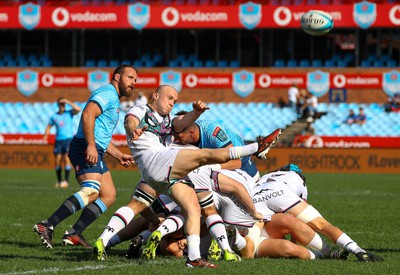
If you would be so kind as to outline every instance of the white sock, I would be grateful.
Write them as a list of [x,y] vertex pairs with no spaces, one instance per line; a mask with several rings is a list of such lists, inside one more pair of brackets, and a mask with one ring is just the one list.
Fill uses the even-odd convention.
[[258,143],[256,142],[250,144],[242,146],[238,146],[230,147],[229,150],[230,159],[237,159],[241,158],[245,156],[251,155],[256,152],[257,152],[258,148]]
[[212,237],[215,239],[222,250],[229,249],[227,250],[232,251],[232,249],[230,248],[228,240],[225,226],[220,215],[216,214],[215,214],[206,218],[206,224],[209,231]]
[[129,207],[125,206],[120,208],[114,213],[105,229],[101,235],[100,237],[103,241],[104,246],[108,246],[107,245],[110,239],[128,224],[133,219],[135,215],[133,210]]
[[310,259],[312,260],[316,259],[316,255],[310,250],[306,249],[308,250],[310,255]]
[[200,236],[193,234],[188,236],[187,235],[187,240],[188,256],[189,260],[197,260],[195,259],[201,258],[200,249]]
[[180,229],[183,225],[183,217],[179,216],[181,215],[177,215],[175,216],[171,216],[166,219],[157,229],[157,230],[161,232],[161,237],[163,237],[168,234],[175,232]]
[[350,238],[347,234],[344,233],[337,239],[336,244],[340,247],[345,248],[346,250],[355,254],[359,253],[360,252],[365,252],[363,253],[367,252],[360,247],[359,247],[357,243]]
[[330,248],[324,240],[323,240],[316,232],[314,237],[307,246],[308,246],[315,249],[319,251],[325,255],[329,255],[330,251],[331,251]]
[[236,230],[236,240],[234,244],[236,250],[240,251],[241,250],[245,247],[247,243],[245,239],[242,235],[239,234],[238,230]]

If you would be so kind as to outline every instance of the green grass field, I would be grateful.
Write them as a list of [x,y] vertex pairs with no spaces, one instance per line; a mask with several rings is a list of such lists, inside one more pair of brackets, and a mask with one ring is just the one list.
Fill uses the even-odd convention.
[[[69,190],[60,190],[53,188],[55,176],[53,171],[41,170],[0,170],[0,192],[1,204],[0,227],[0,274],[69,274],[73,273],[96,274],[171,274],[208,272],[206,273],[250,274],[400,274],[400,254],[399,213],[400,179],[399,175],[391,175],[307,174],[307,181],[309,188],[309,203],[315,206],[329,221],[338,226],[367,250],[384,258],[385,262],[373,263],[359,263],[352,254],[347,261],[323,260],[307,261],[284,259],[265,259],[247,260],[237,263],[219,262],[220,270],[195,270],[184,268],[184,259],[160,258],[150,262],[139,260],[125,260],[124,255],[129,243],[120,244],[111,251],[106,262],[97,262],[91,256],[91,250],[78,247],[65,247],[61,245],[61,239],[65,230],[78,218],[76,214],[57,226],[53,240],[55,247],[52,251],[42,248],[38,236],[32,232],[32,226],[37,222],[48,217],[70,195],[79,188],[73,179]],[[114,211],[127,202],[138,179],[138,172],[114,171],[113,178],[118,190],[118,198],[116,204],[111,208],[84,232],[86,239],[92,244],[100,234]]]

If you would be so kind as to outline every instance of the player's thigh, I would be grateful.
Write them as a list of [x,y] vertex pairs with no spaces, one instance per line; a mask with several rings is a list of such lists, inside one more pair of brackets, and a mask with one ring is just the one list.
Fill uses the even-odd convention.
[[291,257],[295,256],[296,255],[297,247],[296,245],[286,240],[280,239],[267,239],[263,240],[259,243],[256,257],[282,258]]
[[173,178],[180,178],[187,175],[191,171],[205,164],[207,157],[207,152],[210,150],[206,149],[193,150],[189,149],[183,149],[179,151],[172,167],[171,176]]
[[[102,176],[100,190],[100,196],[102,200],[106,200],[105,199],[109,202],[114,202],[116,197],[116,189],[114,184],[112,178],[110,171],[106,171]],[[105,201],[104,202],[107,204]]]
[[184,183],[178,182],[171,186],[170,191],[172,199],[181,207],[181,209],[189,215],[191,214],[200,215],[200,207],[199,205],[197,196],[193,188]]

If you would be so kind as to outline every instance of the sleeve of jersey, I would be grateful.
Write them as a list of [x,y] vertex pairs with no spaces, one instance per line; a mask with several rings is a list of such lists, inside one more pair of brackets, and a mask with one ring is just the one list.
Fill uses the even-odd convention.
[[89,102],[91,102],[97,105],[100,109],[102,113],[107,109],[107,104],[108,106],[109,102],[105,96],[105,94],[101,92],[99,92],[90,99]]
[[224,130],[218,126],[209,130],[206,134],[208,135],[208,139],[210,143],[209,146],[211,148],[224,148],[232,144],[232,142],[229,138]]
[[138,119],[139,121],[140,122],[145,115],[146,112],[145,105],[141,105],[139,106],[135,106],[129,109],[125,117],[125,118],[131,116],[132,116]]

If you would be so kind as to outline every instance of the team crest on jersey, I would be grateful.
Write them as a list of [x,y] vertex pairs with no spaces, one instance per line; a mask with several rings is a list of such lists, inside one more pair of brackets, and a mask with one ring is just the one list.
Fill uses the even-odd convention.
[[372,24],[373,25],[376,20],[377,14],[376,3],[371,3],[367,1],[362,1],[364,2],[355,3],[353,9],[353,17],[356,24],[360,26],[360,28],[365,29],[369,28]]
[[150,19],[150,6],[139,2],[131,5],[128,5],[128,21],[132,27],[138,30],[141,30],[149,23]]
[[17,78],[16,82],[18,91],[25,96],[29,96],[35,93],[38,89],[39,85],[39,81],[38,72],[33,71],[29,70],[23,70],[25,71],[17,72]]
[[400,72],[393,70],[392,71],[384,73],[383,74],[382,79],[383,77],[382,86],[382,87],[385,92],[388,96],[393,97],[399,90],[400,92]]
[[87,82],[88,88],[90,91],[91,92],[95,91],[96,89],[109,83],[110,81],[109,76],[110,76],[108,72],[100,70],[98,70],[94,71],[88,72],[88,80]]
[[160,73],[160,85],[169,85],[173,87],[177,90],[178,94],[182,89],[182,76],[181,72],[179,72],[172,70],[168,70],[168,71]]
[[227,136],[225,132],[219,127],[217,126],[214,130],[212,134],[215,137],[219,140],[222,141],[226,141],[228,137]]
[[246,28],[250,30],[253,29],[258,26],[261,21],[262,17],[262,6],[261,4],[257,4],[250,1],[244,4],[240,4],[239,7],[239,20],[242,25]]
[[41,16],[41,6],[29,2],[28,4],[22,5],[19,6],[19,11],[18,18],[19,22],[25,29],[30,30],[34,29],[40,22]]
[[255,73],[244,70],[241,70],[241,71],[233,73],[233,84],[232,82],[234,92],[238,95],[242,97],[245,97],[249,95],[254,92],[255,86]]
[[316,71],[307,73],[307,87],[308,91],[309,91],[317,97],[321,97],[322,96],[328,92],[330,87],[330,75],[328,72],[324,72],[319,70]]

